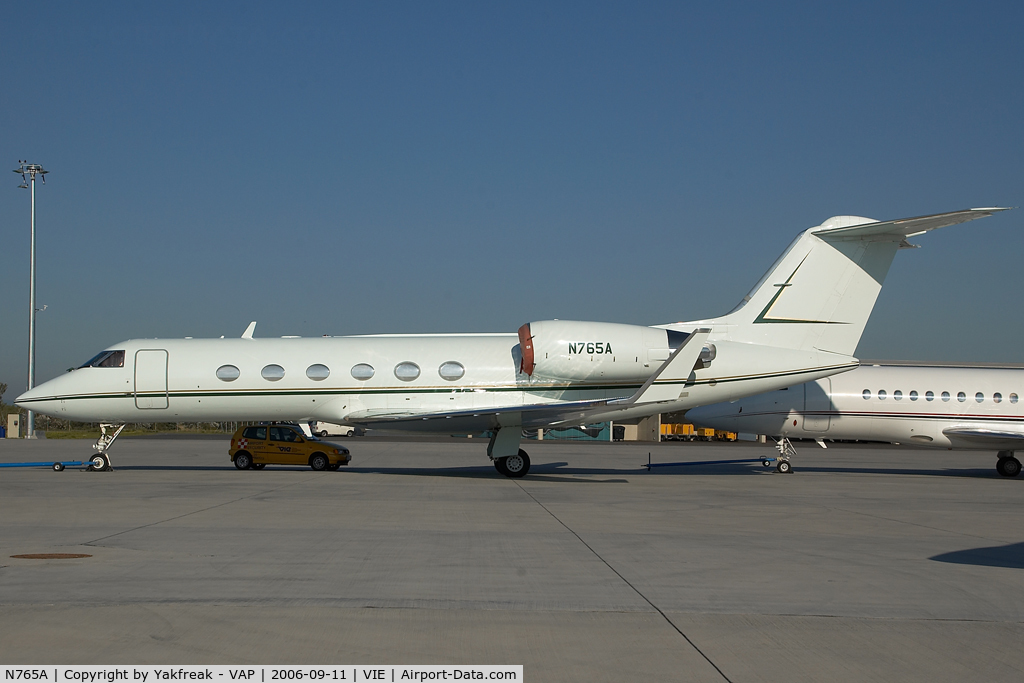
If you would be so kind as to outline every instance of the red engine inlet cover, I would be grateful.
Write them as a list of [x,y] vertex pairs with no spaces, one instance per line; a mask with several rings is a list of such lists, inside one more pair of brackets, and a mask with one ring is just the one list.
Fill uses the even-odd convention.
[[529,322],[519,328],[518,333],[522,355],[520,371],[532,377],[535,366],[534,352],[531,332]]

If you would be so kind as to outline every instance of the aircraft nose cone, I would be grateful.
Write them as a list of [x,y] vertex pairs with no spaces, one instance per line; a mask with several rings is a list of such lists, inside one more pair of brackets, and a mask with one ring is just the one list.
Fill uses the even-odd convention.
[[38,398],[42,395],[38,390],[38,388],[34,388],[23,393],[16,398],[14,404],[19,407],[27,407],[25,403]]

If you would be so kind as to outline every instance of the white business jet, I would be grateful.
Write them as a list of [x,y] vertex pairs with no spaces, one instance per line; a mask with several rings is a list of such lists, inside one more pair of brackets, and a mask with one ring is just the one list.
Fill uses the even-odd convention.
[[686,418],[699,425],[742,432],[764,434],[779,438],[780,462],[786,462],[794,452],[789,438],[811,438],[824,447],[824,439],[881,441],[951,449],[998,450],[996,469],[1002,476],[1018,476],[1022,466],[1013,451],[1024,448],[1024,404],[1019,401],[1024,389],[1024,367],[972,367],[880,362],[868,363],[851,372],[733,401],[704,406],[688,411]]
[[18,406],[61,418],[102,423],[94,468],[109,469],[108,449],[126,422],[242,420],[324,421],[366,428],[454,434],[493,433],[486,450],[499,473],[515,478],[527,474],[531,460],[519,446],[523,429],[631,419],[734,399],[853,369],[859,364],[853,354],[897,249],[911,246],[906,239],[931,230],[987,216],[1004,209],[984,208],[886,222],[841,215],[802,232],[734,310],[720,318],[652,326],[555,320],[526,323],[514,334],[444,334],[255,339],[253,322],[240,339],[129,340],[111,346],[78,369],[49,381],[17,397]]

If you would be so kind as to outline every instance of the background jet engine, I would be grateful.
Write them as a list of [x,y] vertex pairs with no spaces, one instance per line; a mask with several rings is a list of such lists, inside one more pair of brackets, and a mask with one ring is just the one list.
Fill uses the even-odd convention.
[[643,381],[688,337],[687,333],[642,326],[596,322],[551,320],[527,323],[518,330],[521,355],[519,372],[539,381],[580,381],[584,380]]

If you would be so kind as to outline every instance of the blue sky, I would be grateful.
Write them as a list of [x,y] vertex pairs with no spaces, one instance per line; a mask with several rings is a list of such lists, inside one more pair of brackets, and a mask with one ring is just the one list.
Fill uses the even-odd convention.
[[[23,157],[52,171],[38,194],[38,305],[38,381],[51,377],[126,338],[239,335],[250,320],[258,320],[257,336],[513,330],[526,321],[557,318],[653,324],[722,314],[732,308],[798,231],[841,213],[888,219],[980,206],[1024,204],[1024,52],[1019,44],[1024,5],[1019,2],[925,3],[374,3],[46,3],[5,6],[0,38],[7,47],[0,91],[0,156],[13,169]],[[858,351],[863,358],[1024,362],[1018,345],[1024,329],[1019,281],[1023,209],[919,237],[923,249],[899,252]],[[11,384],[8,401],[25,385],[28,303],[28,196],[12,173],[0,188],[0,380]]]

